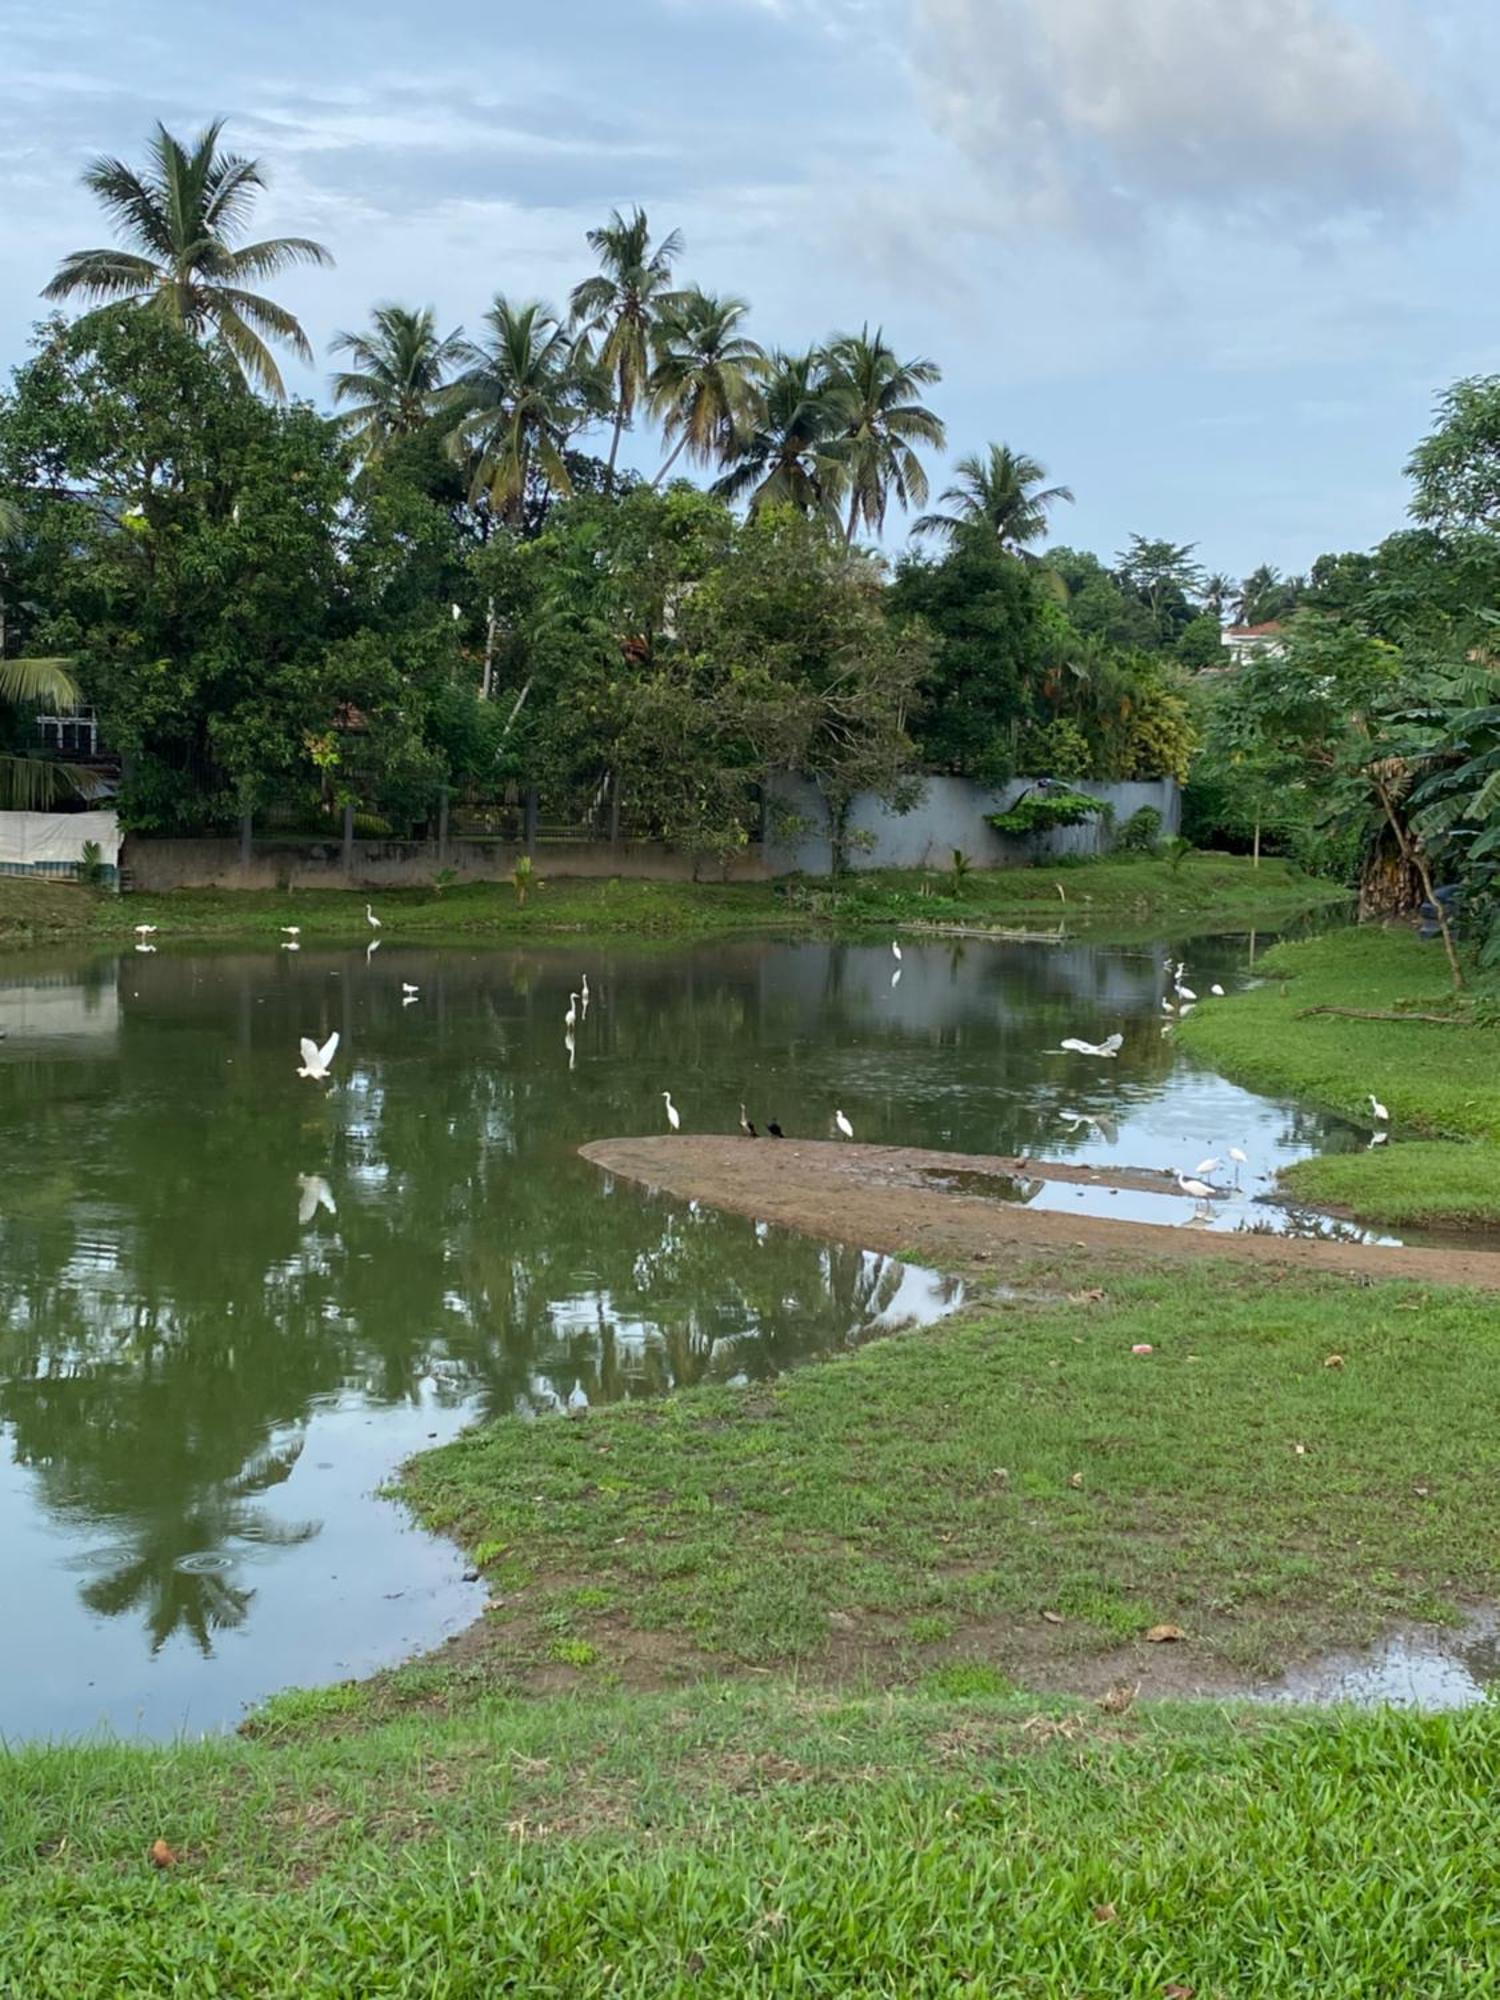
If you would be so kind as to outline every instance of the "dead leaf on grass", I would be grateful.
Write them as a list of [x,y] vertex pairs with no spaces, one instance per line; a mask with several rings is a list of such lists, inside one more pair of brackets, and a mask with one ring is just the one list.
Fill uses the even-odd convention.
[[177,1864],[179,1857],[164,1839],[158,1838],[151,1847],[149,1857],[151,1864],[158,1869],[166,1869]]
[[1117,1909],[1115,1904],[1110,1902],[1093,1905],[1092,1916],[1097,1923],[1104,1924],[1114,1922],[1117,1917]]
[[1069,1487],[1076,1490],[1082,1488],[1084,1484],[1084,1477],[1082,1472],[1076,1472],[1069,1477]]
[[1150,1628],[1145,1634],[1146,1642],[1154,1644],[1175,1643],[1185,1641],[1187,1636],[1183,1628],[1175,1624],[1163,1623]]
[[1332,1353],[1326,1357],[1323,1366],[1327,1369],[1342,1369],[1345,1365],[1345,1358],[1342,1354]]
[[1042,1615],[1043,1620],[1053,1625],[1061,1625],[1065,1623],[1064,1615],[1052,1610],[1043,1610]]
[[1099,1699],[1098,1706],[1104,1714],[1119,1715],[1126,1713],[1134,1702],[1139,1691],[1139,1683],[1120,1683],[1110,1689]]
[[1163,2000],[1194,2000],[1195,1990],[1192,1986],[1178,1982],[1170,1982],[1162,1988]]

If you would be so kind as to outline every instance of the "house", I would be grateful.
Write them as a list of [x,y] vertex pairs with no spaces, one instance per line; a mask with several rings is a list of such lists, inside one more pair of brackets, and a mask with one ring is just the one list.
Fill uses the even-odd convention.
[[1269,654],[1278,656],[1285,652],[1286,623],[1279,619],[1256,624],[1227,627],[1222,634],[1222,644],[1236,666],[1252,658]]

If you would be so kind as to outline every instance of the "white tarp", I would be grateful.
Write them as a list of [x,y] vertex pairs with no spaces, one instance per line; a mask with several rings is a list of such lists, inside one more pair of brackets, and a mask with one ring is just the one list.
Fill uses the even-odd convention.
[[117,815],[110,810],[79,813],[0,812],[0,870],[66,873],[82,860],[85,843],[97,843],[104,866],[117,867],[122,838]]

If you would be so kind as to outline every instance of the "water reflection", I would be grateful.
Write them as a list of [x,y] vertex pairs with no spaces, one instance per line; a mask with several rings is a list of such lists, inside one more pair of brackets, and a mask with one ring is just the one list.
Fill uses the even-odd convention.
[[[741,1099],[758,1121],[819,1134],[842,1103],[863,1139],[1178,1167],[1229,1141],[1245,1144],[1259,1173],[1330,1139],[1328,1126],[1194,1072],[1159,1033],[1162,953],[950,943],[909,947],[894,990],[887,947],[745,943],[651,956],[408,951],[390,934],[382,951],[181,953],[0,966],[0,1123],[13,1163],[0,1206],[0,1592],[31,1611],[0,1655],[0,1731],[81,1727],[101,1713],[156,1728],[219,1720],[271,1686],[371,1665],[469,1615],[456,1557],[367,1497],[401,1457],[480,1413],[556,1411],[577,1380],[593,1402],[657,1394],[697,1381],[765,1378],[876,1327],[942,1310],[952,1292],[892,1263],[602,1180],[574,1152],[599,1134],[660,1129],[663,1088],[682,1106],[685,1129],[735,1130]],[[342,1035],[336,1087],[326,1092],[295,1078],[299,1037]],[[1125,1035],[1119,1062],[1102,1066],[1047,1053],[1069,1032]],[[587,969],[592,1002],[566,1049],[561,1017]],[[1202,976],[1230,978],[1237,948],[1221,945]]]

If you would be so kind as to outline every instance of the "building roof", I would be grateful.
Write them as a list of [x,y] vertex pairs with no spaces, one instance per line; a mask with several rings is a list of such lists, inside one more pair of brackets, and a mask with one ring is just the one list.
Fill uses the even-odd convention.
[[1241,638],[1272,637],[1280,634],[1287,629],[1283,620],[1272,620],[1257,624],[1228,627],[1225,638]]

